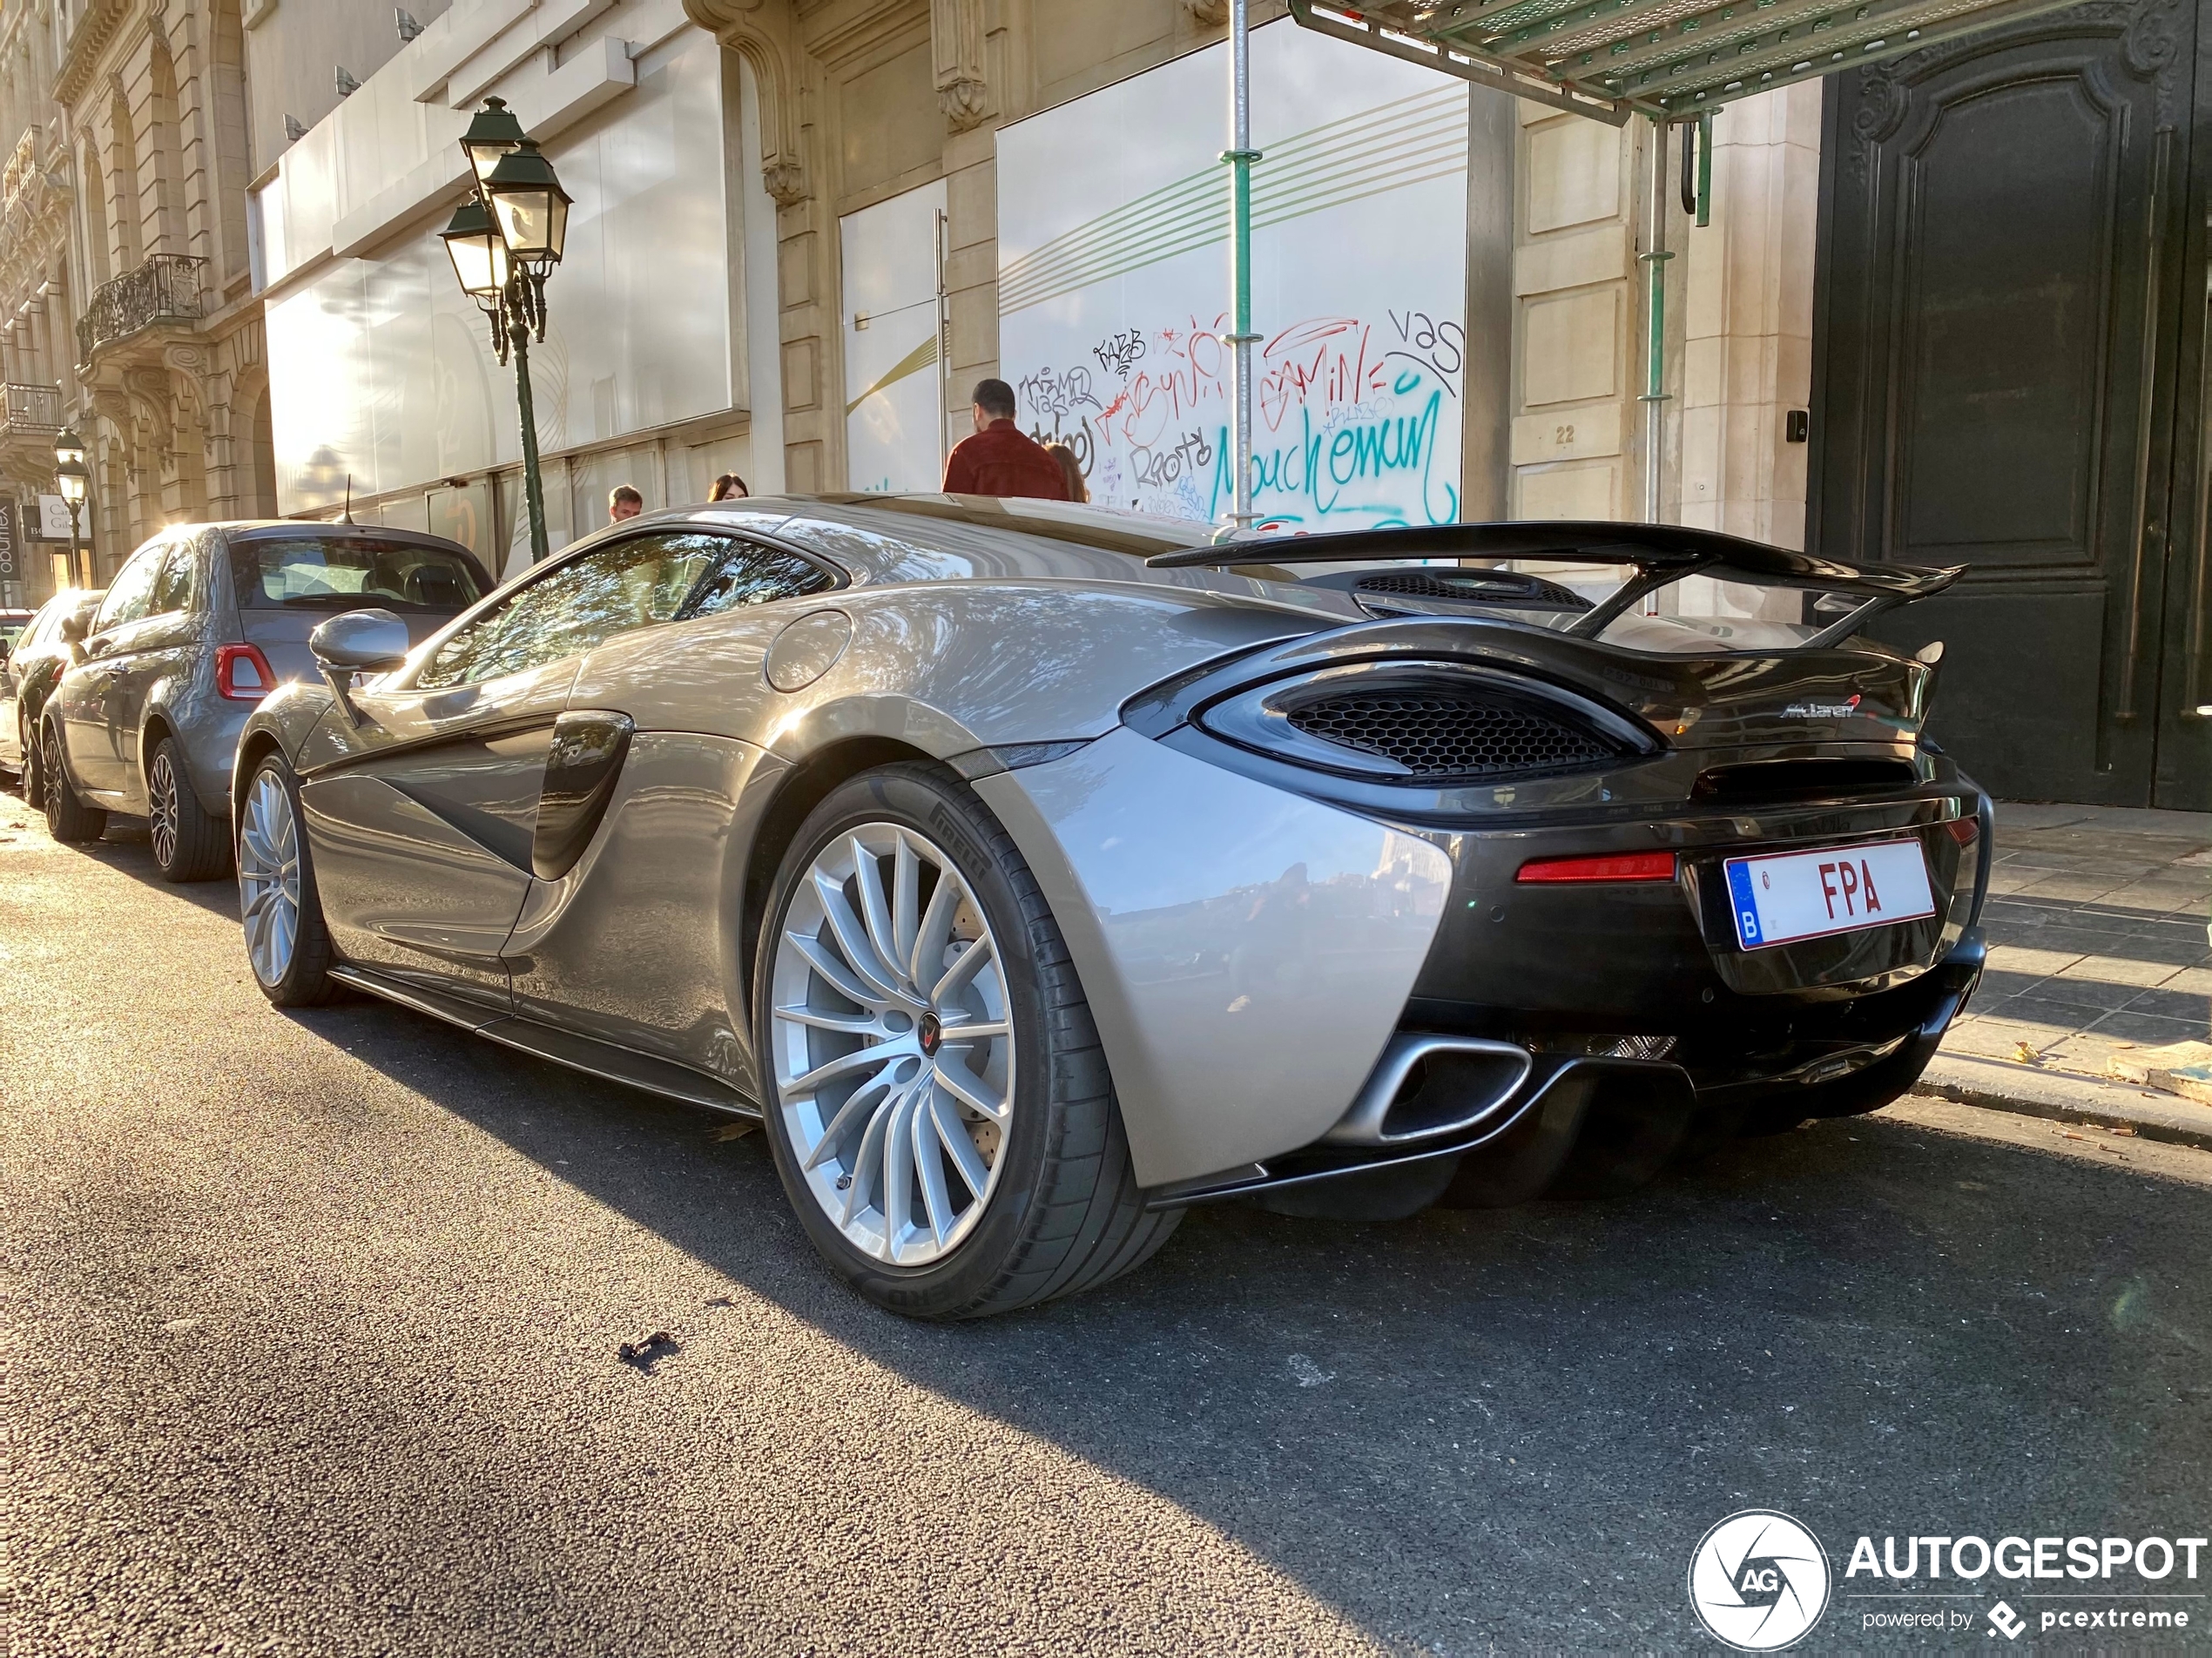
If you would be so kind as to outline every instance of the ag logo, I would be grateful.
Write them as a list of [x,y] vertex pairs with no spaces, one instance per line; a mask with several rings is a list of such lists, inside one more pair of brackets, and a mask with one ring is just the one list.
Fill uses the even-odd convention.
[[1819,1542],[1807,1528],[1787,1516],[1770,1511],[1749,1510],[1728,1517],[1706,1533],[1693,1556],[1689,1575],[1689,1599],[1701,1621],[1716,1639],[1741,1651],[1771,1652],[1791,1646],[1810,1631],[1826,1610],[1831,1593],[1831,1565]]

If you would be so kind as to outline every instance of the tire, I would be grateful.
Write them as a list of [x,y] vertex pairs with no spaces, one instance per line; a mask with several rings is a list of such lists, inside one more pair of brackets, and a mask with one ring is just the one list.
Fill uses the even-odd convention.
[[18,723],[21,760],[19,776],[23,797],[26,805],[33,810],[43,812],[44,807],[43,770],[40,761],[41,734],[31,728],[19,711]]
[[76,844],[97,841],[105,832],[108,815],[105,810],[81,804],[67,771],[57,725],[51,719],[43,723],[41,741],[44,807],[50,832],[57,841]]
[[158,873],[169,883],[207,881],[228,873],[232,855],[226,824],[205,810],[188,778],[181,750],[173,738],[165,736],[155,747],[146,770],[150,841]]
[[[1181,1212],[1144,1210],[1103,1049],[1076,971],[1035,880],[1002,826],[961,778],[938,765],[904,762],[858,775],[825,798],[798,832],[772,887],[756,957],[754,1016],[769,1140],[787,1196],[813,1244],[836,1273],[875,1304],[914,1318],[950,1319],[991,1315],[1096,1287],[1147,1260],[1173,1233]],[[962,1021],[994,1027],[970,1042],[950,1041]],[[850,1061],[845,1072],[799,1088],[826,1066]]]
[[246,788],[236,851],[243,922],[250,967],[264,995],[276,1007],[296,1008],[330,1001],[341,987],[327,972],[334,957],[316,889],[308,844],[302,831],[297,778],[281,755],[272,753],[260,761]]

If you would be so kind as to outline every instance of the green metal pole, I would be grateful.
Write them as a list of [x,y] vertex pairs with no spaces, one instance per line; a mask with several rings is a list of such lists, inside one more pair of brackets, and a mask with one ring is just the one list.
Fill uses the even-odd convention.
[[1710,224],[1712,163],[1712,132],[1713,113],[1709,111],[1699,114],[1697,128],[1698,159],[1697,163],[1696,226],[1706,228]]
[[1654,119],[1650,147],[1645,252],[1639,255],[1648,272],[1648,388],[1639,400],[1645,405],[1644,514],[1646,522],[1661,522],[1664,388],[1664,265],[1673,256],[1665,248],[1668,132],[1666,124]]
[[517,376],[519,408],[526,502],[529,519],[533,563],[545,560],[550,551],[544,510],[537,439],[535,427],[534,401],[528,356],[528,330],[518,320],[509,319]]
[[1231,19],[1231,147],[1220,157],[1231,166],[1232,199],[1231,274],[1233,330],[1229,337],[1234,357],[1232,427],[1233,462],[1232,525],[1241,529],[1254,520],[1251,488],[1252,413],[1251,348],[1257,339],[1251,322],[1251,165],[1261,155],[1251,147],[1249,80],[1250,73],[1247,0],[1232,0]]

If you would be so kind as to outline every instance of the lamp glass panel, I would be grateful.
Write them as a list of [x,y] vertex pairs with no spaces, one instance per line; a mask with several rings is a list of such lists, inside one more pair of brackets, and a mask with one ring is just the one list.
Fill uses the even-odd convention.
[[81,502],[86,496],[87,476],[81,468],[64,467],[57,471],[57,482],[60,492],[66,501]]
[[493,206],[506,245],[518,260],[559,259],[564,240],[568,204],[557,190],[538,188],[505,191],[493,196]]
[[55,450],[57,464],[82,466],[86,458],[85,448],[72,429],[65,428],[57,438]]
[[496,295],[504,288],[510,270],[506,245],[496,233],[488,230],[482,234],[447,237],[446,245],[460,286],[465,293],[476,296]]

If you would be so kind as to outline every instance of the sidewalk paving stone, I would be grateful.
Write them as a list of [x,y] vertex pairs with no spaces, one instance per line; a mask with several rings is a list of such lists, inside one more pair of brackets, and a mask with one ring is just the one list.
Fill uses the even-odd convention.
[[[1931,1086],[1947,1075],[1956,1086],[1965,1067],[1977,1102],[2000,1103],[2008,1089],[2047,1115],[2055,1088],[2106,1086],[2114,1054],[2212,1035],[2212,939],[2207,939],[2208,908],[2212,908],[2212,814],[2006,802],[1997,808],[1996,857],[1983,921],[1992,950],[1982,985],[1966,1014],[1955,1023],[1930,1072]],[[2100,1107],[2110,1114],[2148,1096],[2141,1088],[2120,1085]],[[2170,1102],[2206,1118],[2206,1144],[2212,1147],[2212,1109]],[[2031,1088],[2026,1080],[2041,1075],[2054,1080]]]

